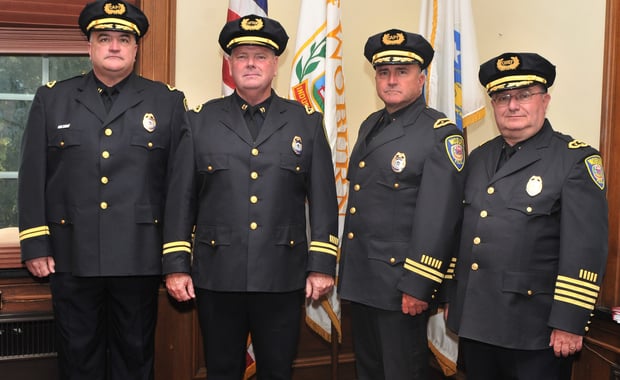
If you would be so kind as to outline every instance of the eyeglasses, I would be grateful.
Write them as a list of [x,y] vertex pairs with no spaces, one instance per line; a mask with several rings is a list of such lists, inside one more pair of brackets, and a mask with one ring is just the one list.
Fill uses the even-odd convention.
[[492,101],[498,106],[504,107],[509,105],[512,98],[514,98],[518,104],[525,104],[531,102],[533,95],[545,94],[547,92],[541,91],[543,92],[532,92],[525,90],[527,91],[523,91],[513,94],[509,94],[505,93],[503,94],[499,94],[492,96]]

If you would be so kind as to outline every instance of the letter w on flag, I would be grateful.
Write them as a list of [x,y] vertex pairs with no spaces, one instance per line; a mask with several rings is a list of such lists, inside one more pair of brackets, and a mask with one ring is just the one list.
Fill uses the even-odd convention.
[[[345,88],[342,61],[342,29],[340,19],[340,2],[329,0],[302,0],[301,4],[295,51],[292,65],[290,97],[323,113],[326,133],[332,152],[339,208],[339,239],[342,235],[343,221],[348,195],[348,188],[346,184],[346,172],[348,165],[348,143],[345,100]],[[331,327],[332,323],[338,335],[338,341],[341,342],[340,303],[335,287],[322,302],[306,301],[306,322],[310,327],[327,341],[332,341]]]

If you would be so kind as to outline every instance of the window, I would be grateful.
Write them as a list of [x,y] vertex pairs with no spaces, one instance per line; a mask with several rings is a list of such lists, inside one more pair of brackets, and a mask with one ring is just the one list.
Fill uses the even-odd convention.
[[30,107],[37,88],[41,85],[53,80],[61,80],[90,71],[90,62],[87,56],[6,55],[0,55],[0,228],[17,226],[17,183],[21,137],[27,121]]

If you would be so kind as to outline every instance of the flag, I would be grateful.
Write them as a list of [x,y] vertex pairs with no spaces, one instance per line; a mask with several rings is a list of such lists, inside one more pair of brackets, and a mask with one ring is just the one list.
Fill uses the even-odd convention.
[[[348,196],[348,187],[346,183],[346,173],[348,165],[348,140],[345,98],[345,87],[342,62],[342,32],[340,3],[329,0],[302,0],[301,4],[295,51],[292,64],[290,98],[298,101],[323,113],[326,132],[331,149],[338,200],[339,212],[339,237],[341,237]],[[342,337],[340,321],[340,303],[335,287],[322,302],[308,300],[306,306],[306,323],[325,340],[332,341],[331,330],[332,323],[337,332],[339,343]]]
[[[261,16],[267,16],[268,10],[267,0],[229,0],[229,5],[227,15],[227,22],[232,21],[246,15],[255,14]],[[229,72],[228,60],[224,57],[222,64],[222,95],[231,95],[235,87]]]
[[425,93],[428,106],[443,112],[450,118],[454,119],[457,125],[461,130],[483,118],[485,114],[485,98],[478,81],[477,73],[480,63],[478,57],[474,25],[470,0],[423,0],[420,15],[420,32],[431,44],[435,51],[434,58],[427,70],[427,79]]
[[[454,120],[461,131],[485,116],[485,99],[477,78],[479,64],[471,4],[470,0],[422,0],[420,16],[420,32],[431,44],[435,51],[433,60],[427,69],[425,95],[428,106],[441,111]],[[443,313],[440,311],[429,318],[427,329],[429,347],[436,358],[445,376],[453,376],[457,371],[458,347],[458,337],[446,329]]]

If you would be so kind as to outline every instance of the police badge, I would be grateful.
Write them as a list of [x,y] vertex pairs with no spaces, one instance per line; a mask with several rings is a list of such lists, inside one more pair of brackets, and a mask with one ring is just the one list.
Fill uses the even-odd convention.
[[293,139],[291,144],[293,152],[297,155],[301,155],[303,147],[301,137],[297,136],[296,135]]
[[394,172],[396,173],[400,173],[405,169],[406,165],[406,157],[405,153],[399,152],[397,152],[392,159],[391,163],[391,167]]
[[533,197],[541,193],[541,192],[543,188],[543,182],[541,177],[539,176],[532,176],[528,181],[527,185],[526,186],[526,190],[527,194],[531,197]]
[[149,133],[153,132],[156,128],[156,121],[155,116],[151,113],[146,113],[143,118],[142,122],[143,126]]

